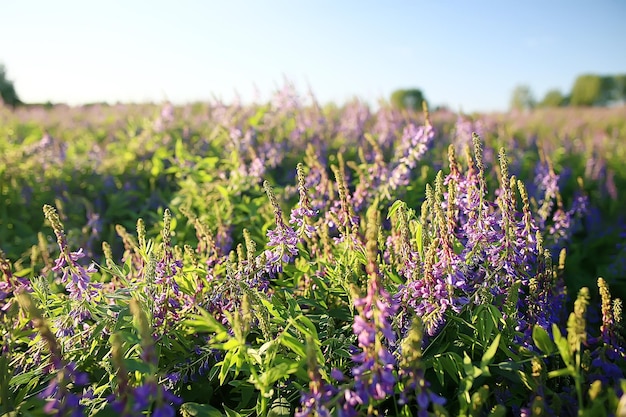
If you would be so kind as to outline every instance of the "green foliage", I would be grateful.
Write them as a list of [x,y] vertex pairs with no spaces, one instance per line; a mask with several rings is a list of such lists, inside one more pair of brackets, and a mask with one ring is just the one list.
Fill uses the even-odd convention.
[[570,104],[574,106],[604,106],[626,102],[626,75],[605,76],[590,74],[586,74],[578,77],[575,82],[571,92]]
[[[78,113],[53,113],[55,120],[80,120],[73,128],[34,125],[0,112],[0,244],[7,254],[0,253],[0,283],[12,285],[23,277],[29,282],[34,308],[20,308],[10,292],[0,300],[0,339],[7,347],[0,359],[0,415],[41,415],[44,401],[38,396],[58,373],[50,372],[51,353],[89,374],[89,393],[82,400],[89,416],[116,416],[108,397],[122,398],[124,391],[155,382],[181,398],[178,413],[185,416],[291,416],[300,405],[300,395],[332,382],[339,391],[327,401],[335,415],[354,368],[354,347],[359,342],[352,329],[358,301],[367,293],[367,273],[378,274],[383,288],[393,295],[406,281],[398,269],[414,253],[417,271],[446,235],[426,221],[429,215],[449,222],[457,207],[442,204],[443,193],[460,192],[443,184],[440,156],[472,139],[471,133],[457,140],[447,133],[461,129],[448,120],[432,120],[439,132],[431,152],[412,171],[406,190],[392,190],[385,182],[357,212],[386,220],[378,222],[340,216],[352,215],[359,185],[384,174],[379,166],[401,148],[398,132],[389,136],[395,145],[386,147],[373,117],[363,121],[364,131],[341,131],[341,108],[303,109],[298,115],[321,125],[299,127],[292,112],[267,105],[236,108],[197,105],[174,112],[192,112],[199,120],[175,119],[164,125],[155,123],[155,109],[98,109],[107,122],[95,122]],[[500,308],[493,303],[469,304],[450,314],[442,330],[423,344],[421,329],[402,334],[403,321],[414,319],[398,314],[392,324],[397,346],[412,347],[409,354],[394,352],[428,380],[430,391],[449,400],[445,405],[433,404],[427,411],[434,415],[497,416],[513,414],[513,406],[526,405],[535,413],[609,415],[618,408],[617,386],[589,381],[604,371],[589,358],[613,354],[600,340],[599,319],[586,321],[587,310],[594,307],[593,292],[582,290],[567,326],[533,324],[522,333],[518,307],[530,290],[519,281],[510,286]],[[610,198],[603,172],[612,172],[616,190],[626,187],[623,171],[625,122],[619,110],[541,109],[524,118],[485,119],[485,150],[502,147],[500,170],[488,150],[467,161],[475,175],[479,165],[486,206],[501,178],[510,178],[521,192],[511,203],[536,209],[542,204],[521,191],[534,185],[537,163],[544,160],[556,174],[565,173],[551,211],[569,207],[579,191],[583,190],[611,233],[598,234],[585,223],[568,244],[572,273],[556,262],[547,269],[546,277],[565,277],[575,292],[602,265],[617,293],[619,274],[610,270],[620,233],[614,227],[626,203],[622,193]],[[265,276],[267,234],[297,201],[295,167],[299,162],[304,173],[317,173],[305,186],[327,191],[336,200],[311,202],[325,208],[311,220],[321,230],[314,238],[304,237],[297,243],[298,255],[268,280],[268,292],[251,285]],[[63,221],[69,252],[85,247],[97,265],[90,282],[107,288],[88,303],[70,298],[60,271],[55,271],[56,237],[41,216],[41,205],[54,203]],[[401,404],[403,384],[396,384],[393,394],[360,412],[383,415],[417,415],[416,404]],[[283,158],[273,165],[266,157],[263,174],[253,172],[253,160],[267,149],[281,150]],[[418,121],[412,112],[394,112],[398,128]],[[150,416],[165,401],[156,394],[142,413]],[[100,234],[90,239],[92,214],[101,214]],[[161,296],[173,297],[164,314],[155,307]],[[461,252],[462,244],[449,232],[451,254]],[[273,185],[272,206],[262,188],[264,178]],[[346,236],[342,241],[329,224],[341,224]],[[86,310],[90,316],[74,325],[74,313]],[[219,310],[214,301],[224,296],[230,309]],[[332,375],[335,368],[349,377],[339,382]],[[448,169],[453,170],[459,163],[451,151]],[[171,281],[164,281],[163,272],[176,270]],[[612,304],[616,324],[621,304]],[[420,215],[417,209],[426,196],[428,202]],[[75,334],[63,334],[69,322]],[[46,129],[54,140],[44,140]],[[127,407],[138,404],[134,396]],[[75,385],[65,387],[79,394]]]
[[577,78],[572,88],[570,102],[574,106],[591,106],[600,104],[602,89],[602,79],[600,76],[589,74],[582,75]]
[[7,77],[6,69],[4,65],[0,63],[0,97],[3,103],[13,107],[22,104],[16,92],[12,81],[10,81]]
[[614,85],[613,83],[615,94],[614,98],[617,102],[626,103],[626,74],[622,74],[614,76]]
[[538,105],[538,107],[559,107],[563,106],[567,104],[567,98],[562,94],[560,90],[556,89],[552,89],[547,92],[544,97]]
[[422,103],[426,101],[422,91],[419,89],[398,89],[391,93],[390,102],[393,107],[399,109],[404,109],[416,111],[421,111],[422,107]]
[[517,85],[513,91],[511,96],[510,107],[511,109],[520,111],[533,109],[536,105],[536,101],[530,87],[526,85]]

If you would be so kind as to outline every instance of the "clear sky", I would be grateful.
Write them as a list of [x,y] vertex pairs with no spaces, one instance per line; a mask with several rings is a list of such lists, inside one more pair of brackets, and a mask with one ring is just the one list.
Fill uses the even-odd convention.
[[310,88],[320,102],[343,102],[355,96],[373,103],[399,88],[420,88],[432,105],[447,104],[454,110],[473,111],[506,110],[514,86],[526,83],[540,100],[548,89],[558,88],[567,93],[578,75],[589,72],[605,74],[626,73],[626,0],[544,0],[516,1],[442,0],[438,1],[328,0],[305,1],[291,0],[177,0],[125,0],[94,1],[0,0],[0,62],[4,63],[21,99],[27,102],[67,102],[71,104],[98,101],[161,101],[168,99],[176,103],[209,99],[214,96],[230,101],[237,91],[244,100],[252,100],[257,90],[264,100],[288,78],[302,94]]

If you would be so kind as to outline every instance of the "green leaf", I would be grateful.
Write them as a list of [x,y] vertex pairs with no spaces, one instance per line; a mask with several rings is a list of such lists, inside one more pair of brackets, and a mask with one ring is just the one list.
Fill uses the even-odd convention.
[[567,368],[562,368],[560,369],[548,372],[548,378],[562,377],[567,376],[574,376],[575,372],[574,374],[571,369]]
[[212,315],[205,311],[199,308],[200,315],[191,315],[192,319],[184,320],[183,324],[193,329],[197,332],[210,333],[218,333],[216,334],[226,333],[227,331],[223,324],[217,321]]
[[501,370],[509,372],[514,371],[521,369],[522,365],[516,362],[512,361],[504,361],[506,362],[501,362],[495,365]]
[[39,370],[34,370],[32,371],[21,374],[16,375],[11,378],[9,382],[9,387],[13,387],[25,384],[34,379],[38,379],[37,377],[43,373]]
[[416,226],[416,235],[415,239],[416,239],[419,256],[422,261],[424,260],[424,252],[423,231],[423,225],[419,222],[415,222]]
[[535,392],[537,388],[537,381],[521,370],[517,370],[517,375],[526,388],[532,392]]
[[257,127],[262,121],[264,117],[267,112],[267,106],[263,106],[265,107],[259,107],[258,111],[252,116],[248,119],[248,122],[251,127]]
[[406,204],[404,201],[400,200],[396,200],[389,208],[388,210],[387,219],[391,219],[397,210],[401,207]]
[[223,385],[225,381],[229,371],[234,358],[233,357],[233,351],[228,351],[225,355],[223,361],[220,362],[216,364],[216,366],[221,365],[219,375],[219,379],[220,385]]
[[444,379],[446,373],[453,379],[455,383],[459,382],[461,375],[461,366],[462,360],[460,356],[453,352],[448,352],[436,355],[433,359],[433,367],[437,374],[437,377],[441,385],[444,385]]
[[296,317],[296,320],[300,322],[305,326],[308,331],[316,340],[318,339],[318,335],[317,330],[315,326],[311,320],[307,317],[303,315],[299,315],[301,316]]
[[532,333],[532,338],[534,343],[543,353],[547,354],[551,354],[558,350],[556,346],[545,329],[538,325],[534,325]]
[[230,193],[228,189],[227,188],[220,185],[215,185],[216,190],[220,193],[225,200],[228,201],[230,200]]
[[225,405],[223,405],[223,407],[227,417],[240,417],[243,415],[236,411],[232,409],[231,409]]
[[125,358],[124,361],[124,365],[127,370],[132,372],[137,371],[145,375],[150,374],[153,370],[151,365],[141,360],[133,358]]
[[496,353],[500,342],[501,334],[497,334],[489,348],[485,351],[481,360],[481,368],[483,368],[489,365],[495,356]]
[[286,347],[290,349],[295,353],[302,358],[306,357],[306,350],[305,345],[291,334],[284,332],[279,338],[281,344]]
[[284,398],[282,397],[275,400],[272,404],[267,417],[287,417],[291,415],[291,407],[289,402]]
[[553,335],[554,341],[565,364],[569,366],[572,365],[572,355],[569,344],[566,337],[563,337],[557,324],[553,324]]
[[271,368],[259,375],[259,380],[266,386],[270,386],[276,382],[296,372],[299,366],[299,362],[283,362]]
[[210,405],[206,404],[200,404],[192,402],[188,402],[181,405],[180,410],[183,417],[223,417],[224,415],[216,408]]
[[38,385],[40,381],[40,380],[39,376],[35,376],[37,377],[32,378],[24,387],[17,392],[14,399],[15,403],[19,403],[23,401],[26,397],[34,391]]

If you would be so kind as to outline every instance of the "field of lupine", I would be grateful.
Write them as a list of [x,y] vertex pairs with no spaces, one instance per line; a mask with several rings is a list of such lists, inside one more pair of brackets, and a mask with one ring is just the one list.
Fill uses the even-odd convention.
[[621,301],[626,293],[626,108],[540,110],[532,113],[480,115],[400,112],[383,105],[376,111],[356,101],[339,106],[321,106],[285,87],[267,104],[246,105],[213,103],[184,106],[109,106],[0,109],[0,416],[363,416],[367,415],[420,416],[581,416],[626,415],[626,360]]

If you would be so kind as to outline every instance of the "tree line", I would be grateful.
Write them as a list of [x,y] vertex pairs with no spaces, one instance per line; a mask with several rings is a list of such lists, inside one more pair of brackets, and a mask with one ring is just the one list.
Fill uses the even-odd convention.
[[592,107],[590,106],[602,107],[616,105],[622,105],[626,103],[626,74],[612,75],[584,74],[577,77],[569,94],[565,94],[558,89],[552,89],[546,92],[542,100],[537,101],[534,96],[531,89],[528,85],[519,85],[514,89],[511,97],[510,108],[518,110],[531,109],[537,107],[563,107],[567,106],[582,107]]
[[[552,89],[547,92],[541,101],[537,101],[529,85],[519,85],[513,90],[510,103],[510,109],[523,110],[539,107],[590,106],[606,106],[626,104],[626,74],[612,75],[583,74],[577,77],[569,94],[564,94],[558,89]],[[401,109],[410,109],[418,111],[422,109],[422,103],[427,101],[421,89],[413,88],[411,89],[398,89],[391,94],[390,103],[393,107]],[[8,79],[6,70],[3,64],[0,64],[0,102],[14,107],[24,103],[18,97],[12,81]]]

